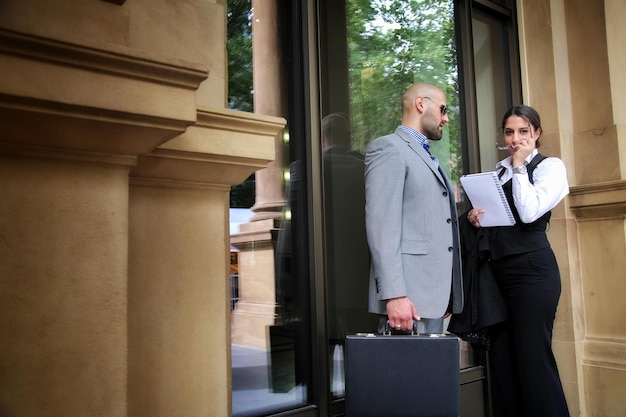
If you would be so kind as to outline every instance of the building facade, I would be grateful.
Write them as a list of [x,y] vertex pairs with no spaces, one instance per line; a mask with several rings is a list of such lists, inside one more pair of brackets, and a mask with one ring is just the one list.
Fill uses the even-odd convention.
[[[229,188],[281,157],[278,149],[287,122],[275,97],[254,114],[227,110],[226,0],[147,1],[0,0],[0,280],[0,414],[12,416],[231,416],[231,353],[229,198]],[[516,11],[522,100],[541,111],[546,153],[560,156],[567,166],[571,193],[553,212],[549,235],[561,268],[563,284],[553,344],[572,416],[622,416],[626,411],[626,307],[622,300],[626,287],[626,106],[625,53],[621,42],[626,38],[626,4],[621,0],[517,0]],[[316,61],[317,1],[296,1],[303,44],[311,45],[301,67],[313,75]],[[321,383],[292,415],[333,416],[332,400]],[[273,223],[282,191],[266,187],[258,224]],[[326,381],[327,363],[313,359],[311,381]],[[319,98],[303,95],[312,121],[320,122]],[[312,338],[311,358],[322,357],[326,338]],[[321,242],[312,242],[310,265],[323,261]],[[306,138],[320,138],[315,123],[300,123],[307,128]],[[311,180],[311,206],[321,186],[318,180]],[[316,92],[314,75],[306,90]],[[270,87],[272,79],[258,81]]]

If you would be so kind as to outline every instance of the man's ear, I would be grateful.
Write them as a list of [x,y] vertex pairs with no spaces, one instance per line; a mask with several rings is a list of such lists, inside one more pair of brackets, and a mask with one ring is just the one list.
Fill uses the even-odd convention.
[[415,107],[417,111],[419,114],[423,113],[424,109],[424,101],[423,97],[416,97],[414,101]]

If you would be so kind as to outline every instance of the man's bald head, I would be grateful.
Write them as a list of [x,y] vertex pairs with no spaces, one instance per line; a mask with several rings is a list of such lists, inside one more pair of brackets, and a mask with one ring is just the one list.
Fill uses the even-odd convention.
[[408,112],[414,112],[415,102],[418,97],[432,97],[440,101],[444,98],[444,94],[442,90],[435,86],[424,82],[418,82],[410,86],[404,94],[402,100],[402,111],[403,117]]
[[439,88],[431,84],[421,82],[417,82],[409,87],[404,94],[402,98],[402,125],[409,127],[423,134],[430,139],[435,140],[441,139],[443,125],[449,121],[445,111],[446,109],[446,101],[444,92]]

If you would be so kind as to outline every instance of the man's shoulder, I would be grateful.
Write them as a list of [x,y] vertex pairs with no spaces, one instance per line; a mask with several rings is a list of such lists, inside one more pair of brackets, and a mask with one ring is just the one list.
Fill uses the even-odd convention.
[[376,138],[372,141],[368,147],[369,148],[384,146],[391,144],[396,145],[400,144],[402,140],[402,136],[398,134],[398,130],[396,132],[388,134],[389,135],[380,136]]

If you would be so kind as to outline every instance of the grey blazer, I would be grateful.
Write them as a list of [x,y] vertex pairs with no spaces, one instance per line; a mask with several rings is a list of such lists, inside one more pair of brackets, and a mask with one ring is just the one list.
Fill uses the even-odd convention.
[[369,312],[386,315],[386,299],[407,296],[414,304],[421,318],[441,318],[451,304],[452,313],[461,313],[463,301],[458,224],[454,190],[442,170],[438,169],[429,155],[417,141],[398,128],[395,133],[375,139],[368,148],[365,159],[366,211],[367,238],[371,254],[369,301]]

